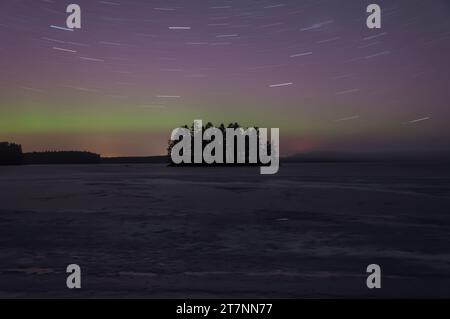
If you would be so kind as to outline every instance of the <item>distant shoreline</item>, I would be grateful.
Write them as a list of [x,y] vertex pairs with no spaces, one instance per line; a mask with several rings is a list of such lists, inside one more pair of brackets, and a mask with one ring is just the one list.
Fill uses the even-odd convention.
[[[243,163],[231,163],[209,164],[202,163],[178,164],[173,164],[170,160],[170,156],[163,156],[121,157],[99,157],[94,161],[79,161],[75,160],[59,161],[39,161],[25,160],[20,163],[1,165],[0,166],[17,166],[40,165],[99,165],[122,164],[165,164],[171,167],[258,167],[262,166],[261,164]],[[450,165],[450,158],[420,157],[409,158],[405,157],[389,158],[324,158],[296,157],[282,157],[280,160],[280,166],[287,164],[384,164],[413,164],[436,165]]]
[[[21,146],[17,144],[4,142],[0,144],[0,165],[10,166],[13,165],[41,165],[80,164],[166,164],[171,166],[188,167],[261,167],[261,163],[230,163],[212,164],[200,163],[174,164],[169,155],[143,156],[128,156],[104,157],[99,154],[85,151],[55,151],[33,152],[22,152]],[[400,151],[398,152],[367,152],[363,153],[341,152],[313,152],[287,156],[280,158],[281,165],[289,163],[397,163],[421,163],[433,165],[450,165],[450,151],[416,151],[404,152]]]

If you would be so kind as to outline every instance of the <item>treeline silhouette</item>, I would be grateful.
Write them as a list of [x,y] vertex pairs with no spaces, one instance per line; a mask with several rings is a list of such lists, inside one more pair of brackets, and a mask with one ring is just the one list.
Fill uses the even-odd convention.
[[0,142],[0,165],[18,165],[22,163],[23,159],[22,146],[14,143],[2,142]]
[[21,145],[7,142],[0,142],[0,165],[10,165],[33,164],[87,164],[100,163],[101,159],[100,155],[94,153],[81,151],[47,151],[41,152],[23,153]]
[[101,158],[100,155],[94,153],[81,151],[46,151],[44,152],[39,152],[25,153],[23,156],[24,160],[22,161],[27,164],[96,164],[101,162]]
[[[234,164],[227,164],[224,158],[224,164],[213,164],[216,165],[233,165],[237,166],[242,165],[261,165],[259,158],[260,148],[259,141],[260,135],[259,131],[259,127],[253,127],[256,131],[258,144],[257,147],[257,163],[249,163],[249,158],[250,140],[249,136],[245,136],[245,163],[241,164],[237,163],[238,154],[237,145],[237,137],[234,137]],[[231,123],[226,126],[222,123],[217,127],[211,122],[206,123],[208,124],[202,126],[202,132],[210,128],[217,128],[221,131],[223,136],[223,140],[222,144],[224,157],[226,156],[226,128],[230,128],[235,129],[242,128],[244,131],[248,129],[240,126],[237,122]],[[207,165],[206,163],[196,164],[194,162],[194,134],[195,128],[193,123],[190,127],[187,125],[181,126],[181,127],[189,130],[191,138],[191,164],[180,164],[183,165]],[[171,158],[171,153],[174,146],[182,140],[181,138],[175,141],[169,140],[167,150],[171,165],[175,165]],[[264,146],[267,150],[268,154],[271,154],[271,143],[268,141],[266,145]],[[202,153],[206,145],[207,145],[214,140],[214,138],[210,141],[202,141]],[[215,155],[213,151],[213,155]]]

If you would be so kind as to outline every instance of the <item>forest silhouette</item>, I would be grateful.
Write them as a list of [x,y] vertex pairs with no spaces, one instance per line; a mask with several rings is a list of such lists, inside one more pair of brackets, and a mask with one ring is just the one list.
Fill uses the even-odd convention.
[[[172,149],[179,141],[173,141],[169,140],[167,148],[168,156],[125,157],[115,157],[105,158],[95,153],[84,151],[62,151],[52,150],[40,152],[23,153],[21,144],[6,142],[0,142],[0,165],[15,165],[38,164],[97,164],[101,163],[118,164],[124,164],[128,163],[132,164],[147,163],[167,163],[175,165],[171,160],[170,154]],[[262,165],[259,162],[254,164],[249,163],[249,137],[245,136],[245,157],[246,163],[241,164],[237,164],[237,146],[236,139],[234,144],[235,150],[235,164],[222,164],[225,165]],[[217,128],[223,133],[223,146],[225,155],[226,139],[226,128],[230,128],[237,129],[241,127],[236,121],[225,126],[222,122]],[[194,129],[194,123],[189,128],[188,124],[181,127],[190,130],[191,136],[191,143],[193,143]],[[209,122],[202,127],[202,131],[215,127],[213,123]],[[260,147],[258,142],[257,151],[257,158],[259,158]],[[271,146],[269,141],[266,146],[269,154]],[[258,139],[259,139],[259,128],[255,127]],[[203,140],[203,149],[209,142]],[[204,163],[199,164],[190,164],[193,165],[209,165]]]
[[[257,137],[258,142],[257,149],[257,163],[250,163],[249,158],[250,140],[249,136],[245,136],[245,147],[244,152],[245,163],[237,163],[237,159],[239,155],[237,145],[237,136],[234,137],[234,163],[213,164],[199,163],[194,163],[194,152],[191,152],[191,163],[176,164],[172,162],[171,156],[171,152],[174,146],[182,140],[169,140],[167,149],[168,155],[170,159],[171,165],[184,166],[198,166],[225,165],[229,166],[254,165],[260,166],[262,164],[259,159],[259,154],[262,150],[259,144],[259,140],[260,136],[259,127],[254,127]],[[226,129],[228,128],[237,129],[241,128],[245,131],[248,129],[240,126],[237,122],[231,123],[226,126],[222,123],[217,127],[211,122],[206,123],[208,124],[202,126],[202,132],[210,128],[218,128],[222,133],[224,139],[220,143],[223,148],[223,154],[226,154],[226,144],[227,146]],[[182,126],[181,128],[188,129],[190,133],[191,141],[191,147],[193,150],[194,140],[194,132],[195,128],[193,123],[190,127],[187,125]],[[206,141],[202,139],[202,153],[206,145],[207,145],[212,141]],[[269,155],[271,151],[271,145],[269,141],[265,146]],[[242,134],[242,131],[237,131],[238,134]]]
[[0,142],[0,165],[10,165],[33,164],[89,164],[100,163],[101,159],[100,155],[94,153],[82,151],[47,151],[41,152],[23,153],[21,145],[7,142]]
[[13,143],[4,142],[0,142],[0,165],[15,165],[22,164],[23,160],[23,156],[22,149],[21,145],[20,145]]

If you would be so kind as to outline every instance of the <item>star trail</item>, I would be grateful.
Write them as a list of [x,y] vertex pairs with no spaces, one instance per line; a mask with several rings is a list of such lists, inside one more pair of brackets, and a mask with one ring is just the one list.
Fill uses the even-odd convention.
[[27,150],[60,149],[84,149],[107,155],[163,155],[171,129],[199,119],[216,123],[238,122],[245,126],[280,127],[281,155],[316,150],[346,150],[357,151],[444,149],[450,146],[449,106],[450,6],[449,1],[376,1],[382,8],[382,29],[372,30],[366,27],[366,7],[371,1],[255,0],[75,1],[82,9],[82,28],[73,30],[66,28],[66,1],[3,0],[0,5],[0,139],[18,142]]

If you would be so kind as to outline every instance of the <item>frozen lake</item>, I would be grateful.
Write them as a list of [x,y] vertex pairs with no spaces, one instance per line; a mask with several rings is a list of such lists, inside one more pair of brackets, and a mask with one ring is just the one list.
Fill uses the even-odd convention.
[[[0,297],[178,297],[182,298],[215,297],[241,298],[246,297],[450,297],[450,167],[436,165],[364,164],[291,164],[281,166],[279,175],[261,176],[258,168],[223,168],[168,167],[164,165],[84,165],[0,167]],[[73,291],[66,288],[66,265],[80,264],[82,271],[82,290]],[[382,267],[382,289],[370,290],[366,287],[366,266],[375,263]]]

